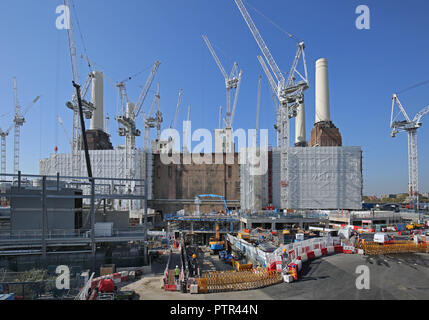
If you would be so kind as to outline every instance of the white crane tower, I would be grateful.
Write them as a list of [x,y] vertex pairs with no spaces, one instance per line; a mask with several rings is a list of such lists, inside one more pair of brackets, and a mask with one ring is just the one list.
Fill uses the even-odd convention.
[[[408,176],[409,174],[408,192],[411,199],[410,206],[418,211],[419,198],[418,175],[417,140],[417,130],[421,125],[421,118],[427,113],[429,113],[429,106],[427,106],[417,113],[413,119],[411,120],[407,114],[400,101],[397,94],[393,94],[392,98],[392,102],[390,126],[392,129],[391,136],[395,137],[397,133],[404,131],[408,133]],[[397,121],[396,118],[400,112],[406,119],[402,121]],[[397,105],[400,111],[394,118],[394,113],[395,105]]]
[[[232,135],[232,126],[234,118],[240,87],[242,75],[242,70],[238,71],[238,65],[235,61],[229,76],[226,72],[215,52],[210,42],[207,37],[203,34],[203,39],[212,55],[222,74],[225,80],[226,92],[226,116],[224,120],[225,125],[226,145],[226,152],[232,152],[232,143],[231,139]],[[231,112],[231,89],[235,89],[235,92],[233,106]]]
[[173,120],[170,126],[170,129],[176,129],[177,120],[180,106],[181,102],[181,98],[183,93],[183,89],[180,89],[179,91],[178,98],[176,106],[175,115]]
[[[296,117],[298,107],[304,104],[304,92],[309,86],[305,56],[304,51],[305,47],[304,42],[298,42],[296,54],[288,75],[287,80],[283,75],[265,43],[260,33],[244,5],[242,0],[234,0],[257,43],[271,70],[270,72],[261,56],[258,58],[268,78],[271,89],[276,95],[279,101],[280,106],[278,115],[276,115],[276,123],[275,127],[278,132],[278,146],[281,152],[281,178],[280,186],[281,204],[282,208],[289,208],[288,203],[288,155],[287,150],[289,147],[289,118]],[[298,63],[302,55],[303,73],[298,71]],[[275,83],[272,73],[277,81]]]
[[258,145],[258,137],[259,121],[260,107],[261,89],[261,82],[262,78],[260,74],[258,77],[258,81],[257,100],[256,114],[255,133],[255,147],[259,146]]
[[[150,149],[150,128],[157,128],[157,137],[160,130],[160,126],[162,122],[162,114],[160,111],[160,82],[157,85],[157,91],[154,98],[152,105],[147,115],[143,115],[144,127],[145,131],[144,132],[144,149],[147,153]],[[153,114],[155,110],[156,107],[157,111],[154,117]]]
[[[123,115],[117,116],[116,119],[119,124],[118,132],[120,136],[126,136],[126,141],[125,147],[126,151],[126,178],[130,179],[134,177],[134,172],[135,168],[134,164],[135,146],[135,137],[140,136],[141,132],[136,126],[136,120],[141,112],[142,107],[160,64],[161,63],[156,60],[150,73],[135,105],[131,102],[128,101],[128,96],[127,96],[124,82],[121,82],[118,86],[120,92],[123,112]],[[123,107],[125,103],[127,107]]]
[[16,174],[19,170],[20,146],[20,127],[22,127],[25,122],[25,116],[33,105],[41,98],[38,95],[32,102],[24,111],[22,114],[21,110],[21,106],[19,102],[17,88],[17,82],[15,76],[13,79],[14,101],[14,105],[15,113],[14,117],[13,122],[8,129],[4,131],[0,128],[1,144],[1,173],[6,173],[6,138],[9,134],[12,128],[14,128],[14,164],[13,169]]

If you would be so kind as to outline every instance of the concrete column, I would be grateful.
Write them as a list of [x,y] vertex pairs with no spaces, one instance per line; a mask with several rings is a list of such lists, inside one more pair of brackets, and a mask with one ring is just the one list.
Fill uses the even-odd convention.
[[274,230],[272,231],[276,230],[276,224],[277,223],[273,222],[271,228],[271,230]]

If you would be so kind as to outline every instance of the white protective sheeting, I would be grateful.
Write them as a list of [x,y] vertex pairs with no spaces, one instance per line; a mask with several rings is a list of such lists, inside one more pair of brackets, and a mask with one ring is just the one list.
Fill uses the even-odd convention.
[[280,155],[279,151],[273,151],[273,202],[276,207],[280,208],[303,209],[361,209],[362,203],[362,152],[360,147],[289,147],[288,176],[288,182],[289,188],[287,204],[280,204]]
[[240,156],[247,160],[240,165],[240,201],[241,209],[253,211],[262,209],[268,205],[268,175],[267,171],[268,167],[268,156],[264,156],[260,154],[256,155],[254,147],[246,149],[244,147],[240,152]]
[[[97,178],[113,178],[117,179],[126,178],[126,149],[117,149],[115,150],[89,150],[90,157],[93,176]],[[72,167],[72,153],[67,154],[51,154],[49,158],[40,160],[39,167],[39,174],[54,176],[58,173],[62,176],[73,176]],[[135,154],[135,163],[133,164],[135,175],[132,179],[145,179],[145,151],[138,149]],[[147,153],[148,165],[148,200],[152,200],[152,174],[153,170],[152,166],[153,156],[151,153]],[[87,176],[87,171],[84,151],[81,150],[79,171],[77,176],[82,177]],[[133,200],[132,209],[141,209],[140,201]]]

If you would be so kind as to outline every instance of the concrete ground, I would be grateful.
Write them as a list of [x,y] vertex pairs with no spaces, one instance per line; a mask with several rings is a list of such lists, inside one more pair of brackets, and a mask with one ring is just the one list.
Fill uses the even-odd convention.
[[[338,299],[365,300],[402,299],[429,299],[429,254],[398,254],[386,256],[369,257],[362,255],[354,255],[338,254],[320,258],[304,265],[299,281],[291,283],[283,283],[260,289],[246,291],[204,294],[187,294],[176,292],[166,292],[161,289],[162,275],[158,274],[147,275],[140,280],[126,286],[121,290],[134,290],[144,300],[269,300],[301,299],[308,300]],[[360,274],[356,274],[356,268],[360,265],[368,266],[370,273],[370,290],[356,288],[356,279]]]

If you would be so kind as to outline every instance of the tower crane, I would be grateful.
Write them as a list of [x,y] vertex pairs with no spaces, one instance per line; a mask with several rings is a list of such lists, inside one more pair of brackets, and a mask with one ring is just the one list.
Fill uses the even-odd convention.
[[[156,61],[155,62],[150,73],[135,105],[133,103],[128,101],[128,98],[126,94],[126,107],[125,114],[115,117],[119,124],[118,132],[120,136],[126,136],[126,142],[125,146],[126,152],[126,177],[131,179],[134,175],[134,167],[135,141],[135,137],[141,135],[140,131],[136,126],[136,120],[140,113],[144,102],[148,92],[152,84],[157,71],[161,62]],[[127,92],[125,91],[121,91],[125,89],[125,85],[118,87],[121,92]],[[122,84],[125,82],[121,82]]]
[[[224,120],[225,124],[226,136],[230,138],[230,133],[232,130],[232,126],[234,118],[240,87],[242,75],[242,70],[238,71],[238,65],[235,61],[229,76],[226,72],[215,52],[208,38],[204,34],[202,37],[206,44],[221,72],[224,77],[225,81],[226,91],[226,116]],[[234,100],[232,110],[231,109],[231,89],[235,89]],[[231,152],[232,144],[230,141],[227,141],[227,152]]]
[[[176,106],[175,115],[171,123],[169,128],[172,129],[176,129],[176,126],[178,115],[181,102],[181,98],[183,93],[183,89],[179,89],[178,99],[177,102]],[[168,143],[167,150],[173,150],[174,142],[172,137],[170,136],[168,140]]]
[[157,114],[158,114],[160,107],[160,84],[158,83],[157,87],[157,91],[154,98],[152,105],[148,113],[144,118],[144,149],[146,152],[150,149],[149,145],[150,139],[150,128],[154,128],[158,126],[157,117],[158,116],[153,117],[153,113],[155,109],[156,106],[157,108]]
[[[419,208],[419,197],[418,174],[417,141],[417,129],[421,127],[421,118],[427,113],[429,113],[429,106],[427,106],[418,112],[412,120],[409,117],[399,99],[397,94],[393,94],[392,98],[392,102],[390,126],[392,129],[391,136],[395,137],[397,133],[404,131],[408,133],[408,176],[409,174],[408,192],[411,200],[409,205],[417,211]],[[402,121],[396,121],[397,115],[394,118],[394,113],[395,105],[397,105],[405,119]]]
[[183,145],[183,153],[189,153],[191,148],[189,147],[192,147],[188,145],[190,132],[190,121],[191,109],[191,105],[188,105],[187,115],[185,124],[184,125]]
[[[81,100],[82,105],[79,106],[79,99],[76,91],[74,91],[71,102],[67,102],[66,106],[73,111],[73,121],[72,144],[72,175],[77,176],[81,174],[79,172],[80,168],[80,133],[79,107],[82,108],[82,112],[85,116],[86,119],[90,119],[95,108],[92,103],[86,101],[84,98],[91,82],[91,72],[88,76],[82,89]],[[70,12],[69,19],[69,27],[67,30],[67,35],[70,59],[72,72],[73,82],[75,84],[79,87],[80,81],[77,58],[77,51],[75,43],[74,31],[72,18]],[[69,8],[71,8],[70,0],[64,0],[64,5]]]
[[263,70],[267,77],[273,102],[274,109],[276,117],[276,123],[274,126],[277,136],[277,147],[280,147],[281,143],[280,139],[281,135],[280,128],[281,128],[280,121],[280,113],[279,102],[277,96],[277,87],[275,82],[270,71],[269,70],[264,60],[261,56],[257,56],[258,60],[260,63]]
[[[288,209],[288,184],[288,161],[289,135],[289,119],[297,115],[297,109],[299,105],[304,103],[304,91],[309,87],[308,76],[304,51],[305,47],[304,41],[298,42],[296,54],[289,72],[287,80],[283,75],[270,52],[261,35],[244,5],[242,0],[234,0],[268,64],[271,70],[266,69],[265,71],[273,91],[275,91],[280,105],[279,115],[276,118],[276,128],[279,132],[278,144],[281,154],[281,179],[280,184],[281,206]],[[298,63],[302,55],[303,73],[298,71]],[[272,73],[277,81],[277,84],[272,76],[267,75]]]
[[14,98],[15,110],[15,114],[13,122],[14,122],[14,173],[17,173],[19,171],[20,149],[20,129],[25,122],[25,116],[29,110],[40,98],[38,95],[32,102],[24,111],[22,114],[21,110],[21,106],[18,99],[17,86],[17,82],[15,76],[13,79]]
[[156,139],[159,140],[161,135],[161,125],[163,121],[162,113],[160,109],[160,101],[158,104],[158,109],[156,113],[155,120],[156,118],[156,127],[157,131],[156,135]]
[[176,127],[176,126],[178,115],[179,110],[181,102],[181,98],[183,93],[183,89],[180,89],[179,91],[177,103],[176,107],[175,114],[174,118],[170,126],[170,129],[175,129]]

